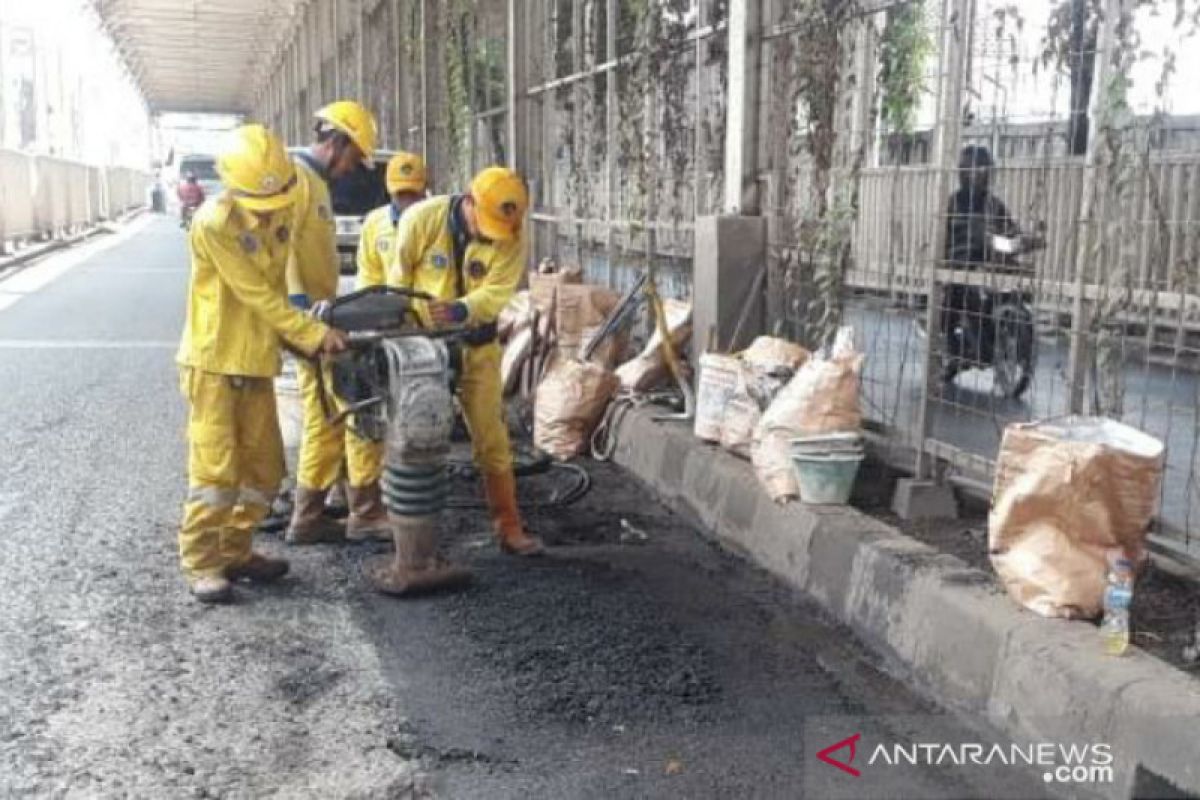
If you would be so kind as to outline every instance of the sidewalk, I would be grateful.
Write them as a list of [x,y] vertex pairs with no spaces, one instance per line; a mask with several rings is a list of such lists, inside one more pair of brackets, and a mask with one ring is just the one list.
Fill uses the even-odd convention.
[[1126,658],[1103,657],[1096,628],[1088,624],[1043,619],[1019,608],[982,573],[953,556],[942,554],[853,509],[774,505],[761,489],[751,465],[694,438],[687,427],[655,421],[650,410],[628,412],[619,429],[615,461],[645,482],[676,510],[699,521],[725,547],[749,558],[792,586],[807,593],[942,704],[984,718],[1019,742],[1105,742],[1113,746],[1116,780],[1104,796],[1118,798],[1161,796],[1171,787],[1200,794],[1200,681],[1136,649]]
[[0,280],[13,272],[16,268],[59,251],[85,242],[99,234],[117,232],[133,219],[146,212],[146,208],[135,208],[112,220],[98,222],[92,227],[73,235],[35,243],[22,248],[14,254],[0,256]]

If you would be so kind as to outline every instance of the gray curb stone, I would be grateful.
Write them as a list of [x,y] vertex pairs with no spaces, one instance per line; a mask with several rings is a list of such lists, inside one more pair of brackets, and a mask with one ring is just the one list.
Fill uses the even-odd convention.
[[1186,792],[1200,794],[1200,681],[1138,650],[1121,659],[1103,657],[1094,627],[1042,618],[1020,609],[981,572],[853,509],[774,504],[766,495],[748,463],[696,439],[682,424],[657,422],[650,410],[636,409],[623,417],[614,460],[654,490],[667,504],[701,524],[725,547],[749,559],[810,596],[906,673],[911,680],[950,707],[984,718],[1018,741],[1107,742],[1114,748],[1117,781],[1103,796],[1124,799],[1168,783]]

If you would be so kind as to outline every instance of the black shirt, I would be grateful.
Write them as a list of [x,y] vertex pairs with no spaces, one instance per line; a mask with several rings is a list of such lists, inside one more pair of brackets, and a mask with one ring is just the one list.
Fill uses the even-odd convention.
[[989,192],[976,192],[960,188],[951,198],[949,206],[946,251],[946,259],[950,266],[971,268],[989,264],[1004,264],[1012,260],[1009,256],[992,251],[991,240],[992,235],[1013,236],[1019,235],[1019,229],[1001,200]]

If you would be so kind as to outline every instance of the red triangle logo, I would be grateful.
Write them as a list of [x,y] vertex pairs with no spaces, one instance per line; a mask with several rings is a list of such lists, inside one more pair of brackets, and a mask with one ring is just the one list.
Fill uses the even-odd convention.
[[[855,734],[850,737],[832,745],[818,752],[816,757],[823,762],[839,769],[855,777],[861,777],[861,771],[851,766],[856,756],[856,746],[862,734]],[[845,762],[835,759],[830,755],[844,748],[849,748],[849,759]]]

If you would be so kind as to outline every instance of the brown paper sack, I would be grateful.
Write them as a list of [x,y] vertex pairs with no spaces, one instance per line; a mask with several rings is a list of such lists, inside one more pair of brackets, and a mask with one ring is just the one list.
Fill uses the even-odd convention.
[[609,370],[594,363],[584,363],[577,360],[556,360],[537,389],[535,407],[534,442],[536,447],[560,460],[567,460],[585,451],[589,444],[591,435],[620,384],[615,375]]
[[1163,467],[1164,445],[1154,437],[1110,419],[1069,417],[1049,422],[1011,425],[1005,431],[996,470],[992,509],[989,519],[989,547],[993,565],[1014,601],[1045,617],[1088,618],[1100,615],[1106,579],[1108,549],[1121,547],[1130,558],[1139,558],[1157,506]]
[[[622,389],[632,392],[646,392],[667,381],[671,375],[663,357],[660,346],[663,339],[656,329],[639,355],[623,364],[616,370]],[[692,309],[689,303],[673,299],[663,299],[666,326],[670,339],[678,353],[692,337]]]
[[814,357],[805,362],[764,413],[756,428],[751,457],[761,482],[775,502],[784,503],[799,497],[799,489],[792,466],[790,440],[798,436],[857,431],[861,426],[859,387],[863,355],[854,349],[852,328],[840,329],[829,358]]

